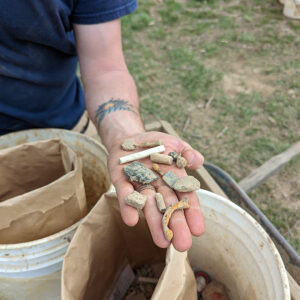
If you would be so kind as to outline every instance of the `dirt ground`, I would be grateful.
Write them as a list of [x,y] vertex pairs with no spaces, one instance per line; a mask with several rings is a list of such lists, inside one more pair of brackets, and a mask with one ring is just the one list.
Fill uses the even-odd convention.
[[[140,98],[142,119],[147,123],[161,118],[169,121],[176,131],[196,149],[203,153],[207,161],[221,167],[238,181],[245,177],[253,170],[275,155],[285,150],[300,139],[300,75],[300,22],[285,18],[282,14],[282,5],[272,0],[212,0],[208,1],[190,0],[160,0],[154,1],[144,0],[137,11],[123,20],[123,43],[127,62],[130,70],[136,81]],[[296,158],[287,167],[249,195],[288,240],[295,249],[300,253],[300,234],[299,230],[300,200],[300,158]]]

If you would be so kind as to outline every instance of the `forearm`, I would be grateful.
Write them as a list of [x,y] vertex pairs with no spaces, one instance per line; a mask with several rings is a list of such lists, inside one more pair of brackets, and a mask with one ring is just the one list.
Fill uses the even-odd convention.
[[143,124],[140,118],[138,100],[135,84],[133,79],[129,73],[125,70],[114,70],[103,73],[101,73],[92,78],[84,78],[84,85],[86,104],[89,115],[91,119],[94,123],[103,142],[107,149],[110,149],[114,141],[135,134],[145,131],[144,130]]
[[121,39],[121,29],[120,20],[115,20],[105,23],[90,25],[74,25],[75,34],[85,96],[86,105],[90,117],[96,125],[100,136],[104,144],[109,150],[115,140],[144,131],[143,125],[139,116],[138,103],[138,99],[134,81],[127,69],[123,55]]

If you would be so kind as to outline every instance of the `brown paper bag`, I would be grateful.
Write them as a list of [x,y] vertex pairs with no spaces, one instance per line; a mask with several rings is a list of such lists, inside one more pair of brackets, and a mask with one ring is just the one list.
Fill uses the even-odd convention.
[[187,252],[181,253],[176,251],[171,245],[168,250],[166,256],[166,249],[161,249],[154,245],[149,229],[144,217],[141,215],[138,224],[134,227],[129,227],[124,224],[121,218],[117,199],[115,193],[108,193],[102,196],[102,197],[80,225],[73,238],[69,247],[63,263],[62,280],[62,300],[91,300],[114,299],[112,293],[117,282],[128,261],[132,268],[140,266],[144,264],[151,264],[165,261],[166,265],[152,298],[156,300],[175,299],[197,299],[196,284],[193,272],[187,260]]
[[81,219],[86,213],[86,201],[84,187],[82,177],[82,166],[81,159],[75,154],[73,150],[59,139],[48,140],[29,143],[6,149],[0,151],[0,244],[5,244],[26,242],[45,237],[64,229],[70,226]]

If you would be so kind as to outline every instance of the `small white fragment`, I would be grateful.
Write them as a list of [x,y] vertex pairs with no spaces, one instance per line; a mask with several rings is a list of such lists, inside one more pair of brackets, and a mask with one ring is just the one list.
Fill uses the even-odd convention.
[[119,160],[120,164],[121,164],[144,158],[149,156],[153,153],[160,153],[165,151],[165,149],[164,145],[163,145],[152,148],[149,148],[149,149],[134,153],[122,157],[121,156]]
[[135,208],[142,209],[145,205],[147,198],[147,196],[139,193],[140,192],[134,191],[125,198],[125,202],[126,204]]
[[196,278],[197,288],[197,292],[199,292],[199,293],[203,291],[206,286],[206,281],[204,277],[202,276],[200,276]]
[[158,208],[160,212],[164,213],[166,209],[166,207],[162,194],[158,193],[156,193],[155,197],[157,205]]

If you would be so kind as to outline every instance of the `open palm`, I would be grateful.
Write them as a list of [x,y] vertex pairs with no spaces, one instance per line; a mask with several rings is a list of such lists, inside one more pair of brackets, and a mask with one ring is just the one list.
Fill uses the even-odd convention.
[[[190,248],[192,242],[191,235],[200,236],[204,231],[205,226],[203,216],[201,212],[199,202],[195,192],[181,193],[173,190],[160,178],[152,183],[156,190],[156,192],[150,189],[145,189],[140,192],[148,197],[143,211],[146,218],[154,243],[161,248],[169,247],[170,242],[165,239],[161,223],[162,215],[156,206],[155,193],[158,192],[162,194],[167,207],[179,201],[186,195],[189,200],[190,208],[183,211],[177,211],[173,214],[169,224],[170,229],[172,230],[174,235],[172,241],[175,248],[180,251],[184,251]],[[120,148],[122,141],[117,141],[110,151],[108,162],[108,166],[112,182],[116,189],[120,205],[121,214],[124,222],[130,226],[134,226],[138,221],[139,216],[136,209],[127,205],[125,202],[126,197],[135,190],[135,186],[128,181],[122,169],[124,165],[119,165],[119,157],[129,154]],[[133,140],[138,144],[147,141],[162,140],[166,150],[165,155],[172,151],[182,154],[186,159],[188,163],[187,167],[190,169],[198,169],[203,163],[203,156],[198,152],[192,149],[192,147],[183,141],[175,137],[159,132],[145,132],[133,136],[127,137]],[[164,172],[170,171],[174,173],[179,177],[186,176],[186,170],[177,168],[174,163],[172,166],[166,165],[160,165],[161,170]],[[149,158],[138,160],[151,169],[152,163]],[[137,148],[136,152],[141,151]]]

